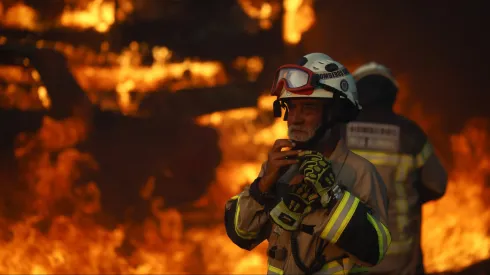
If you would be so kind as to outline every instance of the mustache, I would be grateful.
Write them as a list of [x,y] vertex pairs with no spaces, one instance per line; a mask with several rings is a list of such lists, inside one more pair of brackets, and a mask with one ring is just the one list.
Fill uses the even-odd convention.
[[291,125],[290,127],[289,125],[289,130],[291,131],[295,130],[293,131],[301,131],[308,132],[311,130],[306,127],[298,125]]

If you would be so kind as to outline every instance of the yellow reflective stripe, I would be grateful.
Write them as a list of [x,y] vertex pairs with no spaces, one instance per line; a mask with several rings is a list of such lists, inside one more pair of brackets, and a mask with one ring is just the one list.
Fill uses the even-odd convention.
[[336,243],[345,229],[347,225],[350,221],[359,203],[359,199],[352,195],[348,192],[344,190],[344,194],[338,206],[334,211],[332,215],[320,236],[321,238],[326,239],[333,243]]
[[341,265],[338,261],[332,261],[325,264],[319,272],[315,273],[317,275],[341,275],[359,273],[363,273],[368,272],[368,268],[357,265],[351,258],[345,258],[341,260],[343,261]]
[[355,153],[367,159],[375,165],[395,165],[398,163],[399,159],[399,155],[397,154],[381,152],[373,151],[355,150],[351,150]]
[[433,153],[433,148],[431,144],[427,141],[424,146],[420,153],[416,156],[416,166],[419,167],[423,166],[427,160]]
[[273,266],[269,264],[268,266],[268,270],[267,274],[270,275],[268,274],[275,275],[283,275],[284,271],[283,270]]
[[405,183],[409,170],[413,167],[413,163],[406,162],[402,162],[397,166],[395,176],[394,188],[396,197],[394,199],[394,206],[396,210],[396,222],[397,226],[396,230],[397,238],[402,239],[406,238],[407,226],[409,226],[409,216],[408,218],[409,210],[409,205],[407,197],[406,185]]
[[[395,234],[396,233],[398,239],[406,239],[406,228],[409,224],[408,211],[409,213],[409,204],[407,198],[407,193],[405,183],[410,170],[416,166],[417,158],[407,154],[386,153],[384,152],[370,151],[354,150],[352,151],[367,159],[375,165],[386,165],[395,167],[395,176],[393,186],[396,196],[394,199],[394,205],[397,214],[395,218],[397,226]],[[418,157],[418,159],[423,159],[422,156],[430,156],[432,150],[430,145],[426,145]]]
[[236,197],[237,203],[236,210],[234,218],[234,226],[236,234],[240,237],[240,238],[249,240],[254,239],[257,237],[257,233],[253,232],[247,232],[240,229],[239,230],[238,221],[240,210],[240,195],[237,196],[234,196],[232,199]]
[[397,166],[401,164],[412,166],[414,159],[412,155],[406,154],[391,153],[375,151],[353,150],[351,151],[365,158],[375,165],[384,165]]
[[384,230],[384,236],[386,236],[386,246],[388,249],[384,252],[386,253],[390,246],[392,242],[391,233],[386,225],[380,222],[380,223],[382,227],[383,232]]
[[234,196],[229,200],[234,200],[238,199],[239,195],[236,195]]
[[382,260],[389,246],[391,241],[391,237],[389,232],[383,224],[368,213],[367,214],[367,218],[377,232],[379,249],[379,254],[378,263]]
[[344,267],[341,265],[336,261],[333,261],[326,263],[318,273],[315,274],[336,275],[344,275]]

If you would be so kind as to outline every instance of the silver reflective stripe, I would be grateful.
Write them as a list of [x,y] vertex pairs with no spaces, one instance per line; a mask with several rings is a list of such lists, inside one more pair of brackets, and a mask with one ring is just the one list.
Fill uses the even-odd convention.
[[349,193],[350,192],[345,191],[342,199],[330,218],[327,224],[321,234],[320,237],[328,240],[333,243],[337,241],[352,217],[353,214],[359,203],[359,199]]
[[341,265],[336,261],[331,261],[333,262],[329,262],[323,266],[321,270],[314,274],[317,275],[331,275],[344,274],[344,267]]

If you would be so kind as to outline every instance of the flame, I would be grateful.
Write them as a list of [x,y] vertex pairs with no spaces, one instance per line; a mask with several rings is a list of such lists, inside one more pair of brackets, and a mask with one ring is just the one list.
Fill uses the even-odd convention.
[[256,56],[248,58],[246,57],[237,57],[234,62],[234,67],[237,69],[245,70],[248,74],[247,80],[252,82],[255,81],[263,69],[263,59],[260,57]]
[[4,11],[3,5],[0,1],[0,23],[7,27],[15,28],[32,30],[33,31],[38,30],[37,24],[38,15],[36,11],[32,8],[28,6],[21,3],[16,3]]
[[[141,197],[151,202],[152,217],[133,228],[123,223],[110,230],[95,223],[101,210],[100,192],[95,182],[83,180],[84,169],[99,170],[97,161],[89,154],[76,148],[88,136],[88,127],[81,118],[73,117],[62,120],[45,117],[40,130],[33,135],[25,133],[19,135],[15,153],[28,186],[29,204],[23,220],[14,223],[0,216],[0,244],[0,273],[49,274],[85,273],[90,274],[110,273],[145,274],[153,273],[262,274],[266,272],[266,241],[251,252],[242,250],[230,242],[221,224],[184,228],[187,213],[164,207],[164,200],[151,194],[156,182],[150,177]],[[490,235],[487,227],[490,221],[487,199],[490,191],[485,182],[490,168],[490,151],[486,121],[476,120],[469,122],[462,132],[451,137],[454,165],[446,195],[440,200],[424,206],[422,243],[425,254],[425,263],[429,272],[458,270],[480,260],[490,258]],[[133,94],[143,94],[162,87],[175,91],[187,87],[212,86],[221,85],[227,82],[227,76],[223,63],[186,59],[180,62],[171,61],[172,51],[165,47],[148,48],[143,44],[133,42],[121,54],[109,52],[109,43],[102,44],[100,53],[58,42],[38,41],[38,47],[56,48],[66,55],[76,78],[89,95],[101,91],[116,91],[119,107],[126,114],[138,109]],[[209,114],[195,119],[199,124],[215,127],[219,132],[223,159],[216,172],[216,179],[205,196],[196,203],[209,220],[221,220],[224,202],[256,177],[274,139],[287,137],[286,123],[280,119],[272,119],[272,96],[260,96],[257,108],[246,108]],[[131,1],[119,1],[120,10],[115,11],[115,2],[94,0],[79,2],[74,9],[65,9],[59,23],[76,28],[93,28],[100,32],[107,32],[116,20],[123,20],[133,9]],[[284,0],[284,40],[291,45],[299,43],[302,34],[314,24],[314,13],[311,0]],[[29,93],[35,95],[38,104],[48,109],[51,103],[38,72],[4,65],[0,70],[0,77],[16,84],[36,82],[37,86]],[[34,10],[22,4],[17,4],[0,13],[2,25],[33,29],[42,27]],[[428,118],[420,104],[413,104],[407,94],[402,92],[396,110],[409,114],[426,129],[436,128],[438,118]],[[264,23],[273,19],[274,5],[266,2],[256,5],[251,1],[241,0],[240,4],[249,16]],[[246,70],[250,81],[254,81],[263,68],[263,60],[259,57],[238,57],[232,65],[237,69]],[[4,96],[27,109],[30,102],[25,99],[17,99],[26,92],[19,92],[20,85],[9,84]],[[155,61],[149,65],[143,65],[144,52],[148,52]],[[134,252],[129,255],[123,253],[128,246],[134,246]],[[399,81],[406,87],[407,79]],[[0,38],[0,44],[7,39]]]
[[[35,109],[49,108],[51,104],[46,88],[40,80],[39,72],[34,69],[25,70],[20,66],[0,66],[0,80],[7,84],[0,97],[1,99],[1,107],[6,108],[14,107],[22,110]],[[27,58],[23,60],[23,66],[29,66],[30,61]],[[29,89],[27,88],[32,82],[36,83]]]
[[259,26],[263,29],[270,29],[272,26],[272,20],[276,17],[279,10],[280,10],[280,6],[275,2],[271,3],[269,2],[249,0],[238,0],[238,2],[243,11],[251,18],[259,21]]
[[283,38],[286,43],[294,45],[299,43],[301,40],[302,34],[312,27],[315,21],[315,13],[313,7],[313,0],[284,0],[283,5],[284,9],[283,28]]
[[93,0],[88,3],[86,9],[80,10],[71,10],[66,7],[61,16],[60,22],[63,26],[81,28],[83,29],[92,28],[99,32],[107,32],[111,26],[115,21],[115,2],[109,2],[102,0]]
[[[116,21],[123,21],[133,12],[134,8],[133,4],[131,0],[77,0],[75,1],[70,1],[70,5],[65,5],[64,9],[58,20],[53,24],[65,27],[77,29],[92,29],[98,32],[104,33],[109,31]],[[33,31],[40,31],[48,27],[48,23],[40,21],[38,11],[20,2],[13,5],[3,12],[3,6],[0,2],[0,23],[7,27],[22,29],[27,29]]]
[[[133,242],[137,249],[129,256],[118,253],[129,233],[123,224],[112,230],[103,228],[94,223],[92,216],[100,210],[98,202],[100,195],[94,182],[86,182],[72,192],[72,183],[80,178],[80,165],[85,164],[97,170],[97,163],[87,154],[72,147],[87,136],[82,121],[72,118],[61,122],[46,117],[42,128],[34,138],[23,137],[23,145],[16,152],[17,157],[28,164],[26,176],[35,196],[33,207],[38,214],[27,218],[18,223],[9,223],[8,227],[13,236],[2,245],[0,273],[41,273],[45,274],[62,273],[111,273],[146,274],[153,273],[260,274],[265,272],[266,262],[266,241],[251,252],[241,250],[229,241],[222,226],[195,227],[187,229],[183,227],[184,214],[174,209],[162,208],[163,200],[151,196],[152,183],[151,179],[143,196],[152,202],[152,212],[158,223],[150,219],[138,227],[143,239]],[[484,178],[488,176],[490,157],[487,128],[481,121],[468,124],[463,132],[452,137],[455,168],[450,174],[450,182],[447,195],[441,200],[424,207],[423,245],[428,271],[441,271],[456,270],[489,256],[490,239],[486,225],[490,220],[490,215],[483,199],[490,191],[484,188]],[[217,171],[217,180],[211,187],[204,203],[215,207],[212,212],[206,212],[209,219],[222,219],[222,205],[228,197],[237,193],[241,187],[255,178],[274,140],[287,136],[286,124],[280,119],[271,119],[272,96],[261,96],[257,108],[246,108],[209,114],[198,118],[197,123],[216,127],[221,135],[220,143],[223,153],[223,161]],[[55,201],[68,197],[75,204],[75,212],[70,215],[54,215],[45,233],[41,233],[38,228],[47,215],[57,208]],[[49,155],[53,152],[58,152],[58,157],[53,160]],[[23,258],[23,266],[17,263]]]
[[490,197],[490,186],[488,186],[488,178],[490,174],[490,137],[488,131],[488,121],[476,119],[468,122],[461,134],[451,136],[451,141],[454,163],[454,168],[451,172],[446,195],[438,201],[425,205],[423,209],[423,224],[422,245],[425,253],[424,258],[428,272],[439,272],[449,270],[459,270],[476,262],[490,258],[490,233],[488,227],[490,223],[490,211],[488,198]]
[[[71,71],[79,84],[90,96],[94,103],[100,103],[104,109],[105,104],[99,97],[98,92],[105,91],[116,91],[118,95],[117,102],[118,107],[123,113],[130,114],[136,112],[145,93],[164,89],[173,92],[190,87],[209,87],[223,85],[229,81],[224,64],[217,61],[201,61],[187,58],[179,62],[171,61],[174,52],[164,46],[156,46],[150,49],[144,44],[133,42],[119,54],[108,51],[109,43],[101,44],[101,53],[96,53],[83,47],[76,47],[58,42],[53,42],[40,40],[36,44],[38,48],[55,48],[67,57]],[[36,83],[41,85],[39,73],[29,66],[29,62],[25,62],[26,69],[20,66],[0,66],[0,79],[5,80],[9,83],[22,84]],[[234,68],[245,72],[249,81],[255,81],[263,68],[263,58],[255,57],[237,57],[233,64]],[[153,63],[145,66],[142,61],[146,54],[152,57]],[[45,92],[41,89],[36,100],[42,100],[42,106],[49,106],[46,100],[40,98]],[[12,86],[12,89],[21,90],[21,86]]]
[[38,96],[41,101],[44,108],[49,109],[51,105],[51,102],[47,92],[47,90],[44,86],[40,86],[38,89]]

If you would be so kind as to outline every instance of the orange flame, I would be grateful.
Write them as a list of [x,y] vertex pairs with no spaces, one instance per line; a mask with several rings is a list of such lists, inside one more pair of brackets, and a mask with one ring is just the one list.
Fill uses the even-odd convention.
[[37,20],[38,16],[37,12],[32,8],[21,3],[17,3],[13,5],[6,10],[5,11],[1,2],[0,3],[0,23],[7,27],[15,28],[32,30],[33,31],[38,30]]
[[[127,16],[133,12],[134,8],[131,0],[78,0],[72,2],[73,6],[66,6],[58,21],[53,24],[78,29],[92,29],[102,33],[107,32],[116,21],[121,21],[125,20]],[[2,13],[3,6],[0,2],[0,23],[5,26],[22,29],[27,29],[33,31],[39,31],[48,26],[45,22],[40,22],[38,12],[31,7],[20,2],[11,6],[11,7]],[[116,1],[118,4],[118,8],[116,12]]]
[[[170,62],[173,52],[167,48],[156,46],[150,50],[154,61],[151,65],[142,65],[143,52],[149,51],[146,45],[133,42],[120,55],[107,51],[108,43],[103,43],[101,54],[81,47],[76,48],[72,46],[58,42],[41,41],[36,42],[39,48],[54,48],[65,54],[70,64],[71,70],[80,85],[89,95],[94,102],[101,104],[102,108],[113,108],[113,103],[99,100],[98,91],[116,91],[118,95],[117,103],[118,107],[123,113],[130,114],[136,112],[145,93],[165,89],[172,92],[191,87],[209,87],[227,84],[227,73],[223,64],[216,61],[202,61],[186,59],[180,62]],[[10,83],[23,84],[36,83],[40,81],[39,73],[31,68],[27,70],[19,66],[0,66],[0,78]],[[232,63],[236,69],[245,71],[249,81],[255,81],[263,68],[263,60],[259,57],[239,57]],[[41,87],[37,94],[40,106],[46,107],[50,106],[46,91]],[[22,93],[13,91],[18,90],[20,86],[12,85],[12,95],[18,96]],[[23,102],[27,107],[29,103],[25,99]],[[29,66],[29,61],[23,66]]]
[[313,8],[313,4],[311,0],[284,0],[283,6],[285,11],[284,15],[283,24],[283,38],[286,43],[294,45],[294,44],[298,44],[301,40],[302,33],[306,32],[310,28],[312,27],[315,21],[315,13]]
[[[15,153],[21,164],[25,165],[24,175],[33,195],[32,214],[19,223],[8,223],[0,219],[2,234],[8,230],[12,233],[10,238],[0,238],[0,273],[48,274],[59,273],[84,273],[88,274],[113,273],[144,274],[155,273],[261,274],[266,272],[265,242],[251,252],[243,251],[230,242],[221,224],[184,229],[183,224],[187,213],[171,209],[160,210],[164,204],[163,199],[151,196],[151,189],[142,196],[152,202],[152,218],[139,225],[140,238],[132,241],[137,250],[129,257],[116,252],[124,245],[125,238],[132,234],[124,224],[112,230],[97,225],[94,218],[100,210],[100,193],[95,182],[86,182],[76,189],[72,184],[81,178],[81,165],[87,165],[92,169],[98,169],[96,161],[89,155],[74,148],[87,134],[86,126],[81,119],[74,117],[59,121],[46,117],[40,130],[33,137],[23,133],[18,137],[22,145],[16,149]],[[485,186],[485,178],[490,170],[490,154],[487,128],[482,121],[472,121],[461,134],[451,137],[455,162],[445,197],[424,207],[423,246],[428,272],[458,270],[479,260],[490,257],[490,238],[487,226],[490,222],[490,212],[484,199],[490,192]],[[84,89],[91,93],[102,90],[116,90],[119,96],[119,106],[127,113],[136,108],[129,95],[130,92],[147,92],[167,83],[173,91],[189,86],[213,86],[227,82],[222,63],[185,60],[179,63],[170,63],[171,51],[164,47],[151,49],[155,62],[150,66],[143,66],[141,60],[141,44],[133,43],[121,55],[108,52],[106,43],[100,55],[57,42],[54,47],[64,52],[70,61],[74,74]],[[271,119],[272,96],[259,97],[258,107],[219,112],[199,117],[197,123],[215,127],[219,131],[223,160],[216,172],[217,178],[206,196],[197,203],[210,207],[210,212],[201,211],[210,219],[222,220],[223,204],[228,197],[237,193],[243,185],[249,183],[256,177],[273,141],[287,135],[286,124],[280,119]],[[284,0],[284,41],[294,45],[301,40],[301,35],[315,22],[311,0]],[[107,31],[114,22],[114,14],[105,16],[103,10],[109,10],[109,2],[93,0],[79,13],[67,10],[64,23],[74,27],[95,28],[99,31]],[[36,14],[21,4],[9,14],[32,14],[21,16],[2,16],[2,23],[25,28],[35,28]],[[408,104],[402,95],[397,108],[409,114],[426,129],[436,127],[432,119],[427,119],[420,105]],[[9,67],[0,69],[0,77],[19,83],[39,80],[39,74],[34,71],[28,73]],[[249,71],[249,79],[254,80],[262,69],[262,59],[240,57],[235,62],[235,67]],[[74,206],[75,210],[73,215],[55,215],[58,200],[68,199]],[[33,90],[42,105],[49,106],[50,102],[43,85]],[[249,16],[262,20],[268,15],[267,2],[256,12],[248,11]],[[48,217],[53,217],[46,230],[40,230],[40,224]],[[9,86],[6,94],[15,94],[15,87]],[[50,42],[40,42],[42,47]],[[152,185],[151,177],[148,186]]]
[[250,18],[258,20],[259,24],[262,29],[270,29],[272,26],[272,21],[277,14],[281,7],[275,2],[271,3],[262,1],[246,0],[237,0],[242,9]]
[[450,172],[450,178],[446,195],[438,201],[425,205],[423,211],[424,218],[422,242],[426,267],[429,272],[439,272],[449,270],[459,270],[476,262],[490,258],[490,236],[489,232],[490,214],[489,201],[484,199],[490,197],[490,189],[486,182],[490,173],[490,148],[488,128],[488,122],[484,120],[473,120],[467,123],[461,134],[451,136],[451,141],[455,168]]
[[80,28],[84,29],[89,28],[93,28],[99,32],[107,32],[112,24],[115,22],[115,2],[109,2],[102,0],[93,0],[87,4],[86,9],[82,10],[75,10],[65,9],[61,17],[60,21],[63,26]]

